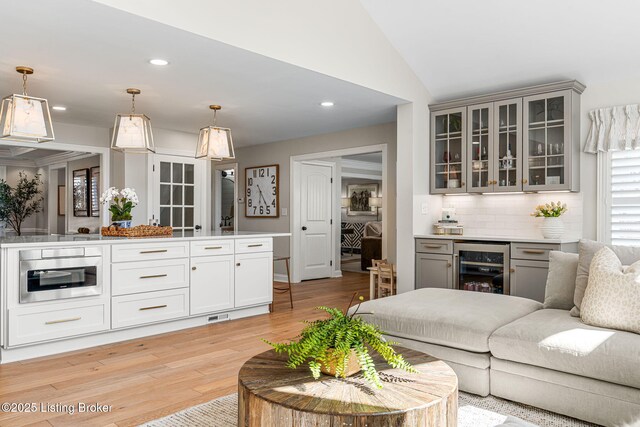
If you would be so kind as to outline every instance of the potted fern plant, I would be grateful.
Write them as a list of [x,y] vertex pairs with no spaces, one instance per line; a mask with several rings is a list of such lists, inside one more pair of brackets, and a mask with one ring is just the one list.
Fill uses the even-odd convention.
[[[276,352],[289,354],[287,366],[294,369],[306,363],[309,367],[313,378],[318,379],[322,373],[333,376],[345,378],[361,371],[364,378],[372,385],[377,388],[382,388],[382,384],[369,350],[373,350],[380,354],[390,366],[413,373],[419,372],[392,348],[393,343],[388,342],[383,338],[382,333],[377,326],[366,322],[356,315],[364,298],[359,296],[360,302],[350,314],[348,308],[343,311],[339,309],[322,306],[316,308],[328,312],[329,318],[308,322],[300,334],[300,340],[287,343],[275,343],[263,340],[274,348]],[[349,304],[350,307],[357,294],[354,294]]]

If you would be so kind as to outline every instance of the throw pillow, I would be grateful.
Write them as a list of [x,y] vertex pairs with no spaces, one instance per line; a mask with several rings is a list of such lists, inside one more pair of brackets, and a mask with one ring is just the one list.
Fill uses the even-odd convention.
[[579,254],[560,252],[562,251],[551,251],[549,254],[549,272],[547,278],[543,308],[546,309],[557,309],[570,310],[574,305],[574,298],[576,283],[576,277],[579,258]]
[[624,265],[630,265],[639,260],[640,260],[640,247],[620,246],[613,246],[602,243],[589,240],[580,240],[578,247],[579,259],[576,277],[576,284],[574,298],[575,305],[571,311],[571,315],[575,317],[580,317],[580,311],[581,305],[588,282],[590,264],[596,252],[606,246],[613,250]]
[[580,310],[582,321],[587,324],[595,326],[632,332],[640,334],[640,260],[625,269],[617,255],[609,247],[604,247],[595,254],[591,263],[587,287]]

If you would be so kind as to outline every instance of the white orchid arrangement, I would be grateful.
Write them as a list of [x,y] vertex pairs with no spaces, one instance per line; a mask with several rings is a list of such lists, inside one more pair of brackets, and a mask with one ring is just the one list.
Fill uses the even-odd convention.
[[538,205],[535,210],[530,216],[539,217],[559,217],[567,211],[567,204],[562,204],[559,200],[557,203],[553,202],[542,205]]
[[102,195],[100,199],[100,204],[109,204],[109,211],[111,212],[113,221],[124,221],[132,219],[131,210],[140,202],[134,188],[126,188],[119,190],[114,187],[109,187]]

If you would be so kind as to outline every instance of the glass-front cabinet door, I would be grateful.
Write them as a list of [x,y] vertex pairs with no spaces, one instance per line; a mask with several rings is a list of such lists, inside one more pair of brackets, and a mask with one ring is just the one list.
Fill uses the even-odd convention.
[[523,172],[523,190],[529,191],[570,189],[571,165],[570,160],[572,147],[571,132],[572,121],[571,98],[571,90],[526,97],[523,101],[523,113],[525,124]]
[[494,103],[494,119],[493,123],[494,135],[493,192],[522,191],[522,98],[515,99],[500,101]]
[[466,193],[466,170],[465,166],[466,148],[465,141],[466,107],[435,112],[431,115],[431,165],[431,193]]
[[469,106],[467,112],[468,121],[467,130],[467,192],[471,193],[476,192],[487,192],[492,191],[493,185],[493,149],[492,138],[493,104],[490,103],[472,106]]

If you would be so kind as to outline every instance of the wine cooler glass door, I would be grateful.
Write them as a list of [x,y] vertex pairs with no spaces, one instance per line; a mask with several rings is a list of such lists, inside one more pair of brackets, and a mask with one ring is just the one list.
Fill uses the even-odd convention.
[[501,294],[509,295],[509,266],[508,245],[478,244],[472,244],[462,243],[456,245],[455,249],[456,261],[456,288],[470,291]]

